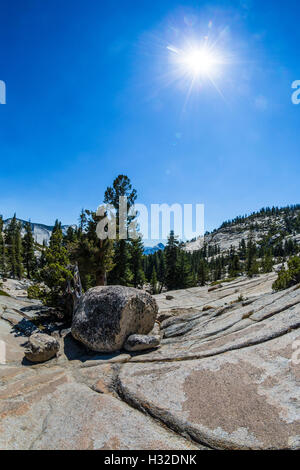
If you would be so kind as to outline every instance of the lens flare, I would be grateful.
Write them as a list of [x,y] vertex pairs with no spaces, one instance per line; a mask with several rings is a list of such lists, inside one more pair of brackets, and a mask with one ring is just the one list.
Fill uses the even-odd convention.
[[172,76],[174,81],[178,81],[180,85],[187,87],[187,101],[195,88],[203,92],[204,91],[206,82],[212,85],[222,97],[224,100],[224,97],[217,83],[222,76],[223,66],[229,64],[228,58],[222,50],[217,47],[217,41],[213,42],[207,37],[203,37],[205,38],[199,41],[186,40],[184,45],[181,49],[173,45],[168,45],[167,48],[169,52],[169,59],[172,69],[170,76]]
[[183,68],[189,73],[195,77],[207,75],[212,75],[216,69],[217,63],[218,63],[217,58],[213,53],[208,50],[204,48],[194,48],[188,51],[185,51],[181,54],[180,61]]
[[188,75],[194,79],[198,77],[203,78],[207,77],[211,78],[220,71],[220,67],[224,61],[221,55],[214,48],[210,48],[206,45],[195,45],[182,49],[178,49],[173,46],[168,46],[168,49],[172,55],[171,59],[177,70],[180,75]]

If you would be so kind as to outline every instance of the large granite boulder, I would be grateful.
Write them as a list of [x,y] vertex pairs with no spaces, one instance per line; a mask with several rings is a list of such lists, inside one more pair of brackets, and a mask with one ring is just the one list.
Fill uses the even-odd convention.
[[153,328],[158,311],[156,301],[148,294],[136,289],[122,286],[106,286],[104,287],[96,287],[89,290],[82,297],[74,314],[73,318],[71,331],[74,338],[80,341],[90,349],[99,352],[112,352],[120,350],[128,337],[133,334],[147,335]]
[[25,352],[25,356],[29,361],[34,362],[44,362],[56,356],[59,350],[59,345],[58,341],[54,338],[46,334],[42,333],[35,333],[30,336]]

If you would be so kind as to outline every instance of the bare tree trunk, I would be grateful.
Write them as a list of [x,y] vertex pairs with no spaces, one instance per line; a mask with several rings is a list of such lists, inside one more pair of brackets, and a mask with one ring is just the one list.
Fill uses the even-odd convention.
[[72,271],[73,276],[73,280],[68,280],[66,292],[69,297],[70,295],[70,297],[72,301],[72,314],[73,314],[83,293],[79,270],[78,268],[78,264],[76,263],[75,265],[69,266],[68,267],[69,270]]
[[106,286],[107,284],[107,277],[106,272],[99,272],[97,275],[96,282],[97,286]]

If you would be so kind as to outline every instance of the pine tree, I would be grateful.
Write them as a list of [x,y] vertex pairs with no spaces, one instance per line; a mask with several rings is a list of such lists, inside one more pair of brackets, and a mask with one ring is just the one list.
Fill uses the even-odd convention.
[[72,226],[69,226],[67,230],[67,232],[65,236],[64,237],[64,244],[67,245],[68,243],[72,243],[76,241],[77,237],[76,238],[76,233]]
[[41,254],[38,263],[38,268],[41,269],[45,267],[46,263],[46,254],[47,246],[46,241],[44,238],[42,247],[41,251]]
[[[128,285],[132,285],[133,279],[133,275],[130,269],[130,260],[129,243],[127,239],[122,239],[120,236],[120,197],[127,197],[127,214],[129,213],[136,200],[137,196],[136,190],[132,188],[132,185],[129,178],[124,175],[119,175],[114,181],[112,187],[108,187],[104,196],[104,202],[113,206],[116,211],[117,229],[116,238],[114,246],[114,267],[109,276],[109,281],[111,284]],[[130,223],[131,224],[135,218],[132,214],[127,216],[127,220],[123,221],[127,229]]]
[[192,270],[190,262],[187,254],[183,250],[179,250],[177,259],[176,270],[176,277],[177,279],[176,284],[176,288],[181,289],[183,289],[195,286],[193,273]]
[[228,275],[230,278],[234,278],[240,274],[241,269],[239,257],[234,248],[232,247],[230,251],[228,266]]
[[78,220],[79,224],[78,229],[78,231],[80,234],[83,233],[85,227],[87,223],[87,218],[86,211],[83,209],[82,209]]
[[8,225],[5,230],[5,243],[7,247],[7,259],[8,271],[9,275],[13,278],[17,278],[21,279],[23,273],[22,256],[22,248],[21,229],[21,225],[16,218],[16,213],[13,217]]
[[113,241],[108,238],[103,240],[99,239],[96,232],[97,225],[105,216],[98,216],[96,212],[95,212],[86,209],[84,219],[85,221],[73,242],[68,244],[71,259],[74,263],[78,263],[79,270],[83,287],[86,290],[94,286],[107,285],[107,276],[114,266],[113,260],[114,254],[113,245]]
[[72,273],[68,268],[70,263],[67,251],[63,244],[63,235],[61,227],[61,223],[56,220],[50,239],[49,247],[46,248],[45,257],[46,264],[40,273],[40,277],[49,289],[46,299],[47,304],[50,306],[56,307],[62,310],[66,309],[65,300],[65,294],[67,281],[72,279]]
[[24,270],[23,265],[23,259],[22,255],[23,251],[22,245],[21,230],[21,224],[19,223],[18,222],[15,237],[16,237],[15,241],[16,245],[16,275],[18,279],[21,279],[23,275]]
[[159,260],[158,278],[160,285],[160,293],[165,285],[166,271],[166,264],[165,253],[162,249],[158,252]]
[[274,260],[273,259],[272,252],[269,248],[269,250],[267,250],[262,259],[261,265],[263,274],[264,273],[269,273],[273,271]]
[[166,257],[166,281],[165,283],[168,290],[175,290],[178,285],[177,274],[176,267],[177,269],[178,255],[179,248],[178,245],[178,240],[175,238],[174,231],[171,231],[169,236],[167,245],[165,249]]
[[223,270],[222,265],[222,261],[220,257],[216,257],[218,258],[213,259],[212,265],[213,263],[213,270],[212,268],[213,274],[213,281],[216,281],[222,279]]
[[34,249],[34,240],[31,225],[28,221],[25,225],[25,233],[23,239],[23,262],[27,275],[28,279],[32,279],[37,264]]
[[204,286],[206,283],[208,279],[208,270],[206,261],[203,259],[201,259],[199,263],[198,272],[198,281],[200,285],[200,286]]
[[8,273],[11,277],[15,277],[16,275],[16,264],[15,241],[15,236],[17,223],[16,219],[16,215],[14,215],[14,216],[6,227],[5,230],[5,242],[7,249],[7,263]]
[[259,273],[259,267],[256,256],[257,251],[255,242],[254,242],[252,233],[250,233],[248,240],[247,246],[246,257],[246,272],[249,277],[252,277]]
[[239,258],[244,261],[246,258],[247,250],[246,243],[244,239],[242,239],[239,245]]
[[130,260],[129,245],[126,240],[117,240],[115,244],[114,253],[113,264],[114,262],[114,267],[109,276],[109,280],[110,284],[117,285],[131,286],[133,281],[133,275],[130,269]]
[[4,278],[6,275],[6,250],[3,231],[4,224],[2,216],[0,216],[0,275],[1,273]]
[[158,293],[158,284],[156,272],[155,267],[153,267],[153,269],[151,279],[151,293],[154,295]]
[[132,280],[133,285],[135,288],[144,286],[146,280],[144,272],[142,268],[142,263],[144,246],[141,238],[140,237],[137,239],[133,239],[130,244],[130,268],[133,276]]

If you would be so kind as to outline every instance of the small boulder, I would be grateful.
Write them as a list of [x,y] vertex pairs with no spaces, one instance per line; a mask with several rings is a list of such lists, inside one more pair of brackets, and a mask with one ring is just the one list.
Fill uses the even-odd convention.
[[74,313],[73,318],[71,332],[74,338],[82,343],[91,350],[104,353],[109,352],[114,352],[122,349],[127,337],[134,334],[148,334],[153,328],[158,311],[157,305],[155,299],[148,294],[140,290],[128,287],[120,286],[102,286],[90,289],[82,296]]
[[142,351],[151,349],[156,348],[160,345],[160,336],[140,335],[135,334],[128,337],[126,342],[124,345],[124,349],[127,351],[131,352]]
[[30,336],[25,352],[25,356],[29,361],[38,363],[40,362],[44,362],[56,356],[59,350],[59,342],[53,337],[46,334],[40,333],[35,333]]

